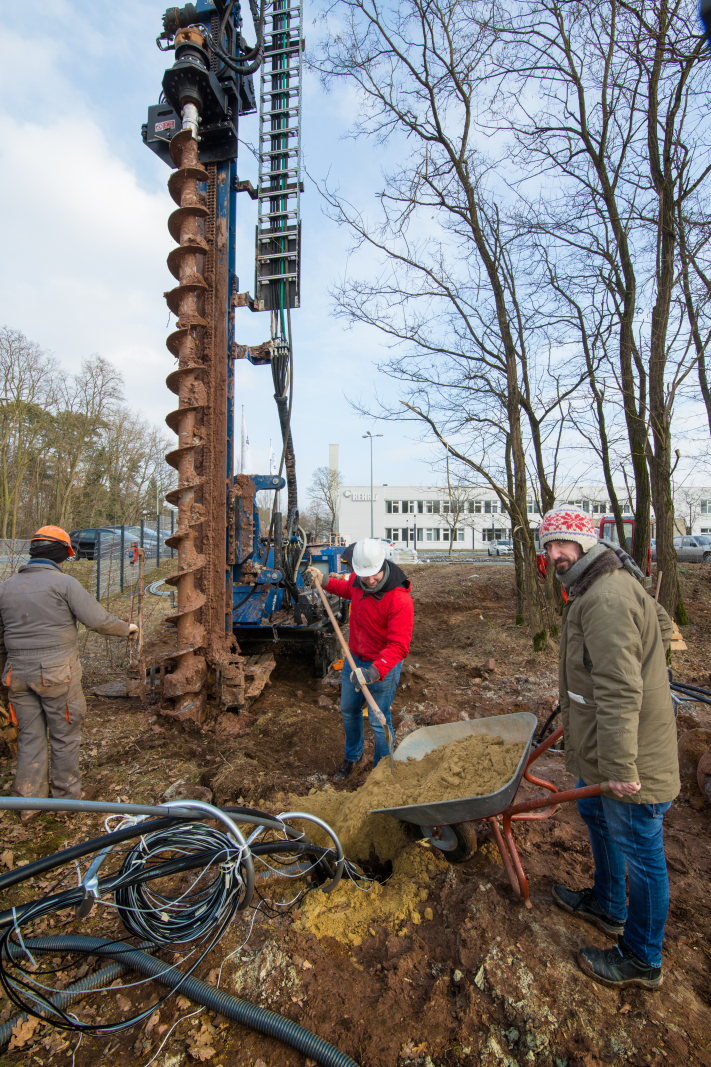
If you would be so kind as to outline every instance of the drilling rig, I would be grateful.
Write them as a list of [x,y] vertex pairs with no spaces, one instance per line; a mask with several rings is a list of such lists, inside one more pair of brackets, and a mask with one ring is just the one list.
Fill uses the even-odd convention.
[[[172,168],[167,187],[176,205],[167,225],[176,244],[166,262],[177,283],[164,297],[178,324],[165,343],[177,363],[166,379],[179,404],[165,419],[179,440],[166,459],[177,472],[177,486],[165,498],[177,511],[177,526],[167,545],[177,553],[177,571],[166,580],[177,590],[177,610],[167,619],[177,633],[177,646],[139,669],[142,687],[149,672],[164,714],[203,723],[209,710],[237,711],[259,695],[276,661],[270,654],[246,655],[267,641],[289,647],[307,646],[322,674],[335,656],[335,638],[314,591],[305,587],[302,574],[309,563],[337,573],[342,567],[339,546],[309,546],[299,520],[295,458],[291,429],[293,393],[291,311],[300,305],[301,218],[302,0],[254,0],[249,3],[257,39],[251,48],[242,35],[242,10],[237,0],[201,0],[165,12],[157,46],[175,57],[163,76],[160,102],[149,107],[143,142]],[[276,475],[234,474],[235,362],[239,358],[270,368],[282,439],[281,461]],[[254,294],[239,291],[235,245],[238,193],[257,201]],[[239,122],[258,109],[258,186],[237,176]],[[258,346],[239,345],[234,338],[236,309],[269,315],[270,336]],[[269,522],[262,530],[256,493],[274,493]],[[278,510],[279,490],[287,488],[287,515]],[[255,99],[254,74],[260,72],[259,102]],[[345,619],[346,606],[338,603],[335,610]]]

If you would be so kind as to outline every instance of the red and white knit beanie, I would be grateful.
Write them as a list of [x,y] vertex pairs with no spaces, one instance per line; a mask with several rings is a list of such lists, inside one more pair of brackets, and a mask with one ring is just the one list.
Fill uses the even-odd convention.
[[599,542],[598,535],[590,515],[569,505],[562,505],[546,513],[541,523],[538,536],[541,547],[550,541],[572,541],[578,543],[584,554]]

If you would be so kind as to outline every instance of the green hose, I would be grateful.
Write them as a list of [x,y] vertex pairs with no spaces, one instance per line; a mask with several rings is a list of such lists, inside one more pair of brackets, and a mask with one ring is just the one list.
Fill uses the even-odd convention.
[[[129,967],[172,989],[179,987],[181,994],[229,1019],[290,1046],[323,1067],[357,1067],[355,1061],[328,1043],[296,1023],[267,1009],[253,1005],[215,988],[195,978],[187,977],[175,967],[167,967],[164,961],[155,959],[125,943],[84,936],[29,939],[24,943],[31,953],[81,952],[120,961],[123,967]],[[84,987],[79,995],[87,991],[83,984],[91,979],[85,979],[62,992],[61,996],[68,996]],[[3,1040],[9,1040],[11,1030],[18,1020],[18,1016],[6,1023],[0,1030],[1,1035],[7,1033]]]

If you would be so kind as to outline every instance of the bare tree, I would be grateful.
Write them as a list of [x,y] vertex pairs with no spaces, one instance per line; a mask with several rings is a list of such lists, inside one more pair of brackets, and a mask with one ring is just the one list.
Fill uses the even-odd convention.
[[312,482],[309,488],[309,495],[312,505],[316,505],[317,509],[312,516],[315,518],[325,513],[328,517],[328,526],[330,534],[335,534],[337,529],[339,510],[339,490],[343,482],[342,474],[326,466],[315,468],[312,477]]
[[0,370],[3,398],[0,402],[0,520],[3,536],[28,536],[37,526],[50,522],[70,528],[74,525],[86,526],[137,522],[146,512],[155,513],[175,479],[175,472],[166,464],[167,435],[146,423],[141,416],[122,405],[124,383],[118,370],[98,354],[84,361],[79,373],[73,377],[20,333],[6,327],[0,330]]
[[35,343],[28,340],[21,332],[3,326],[0,330],[0,449],[0,498],[2,538],[16,537],[19,511],[27,474],[35,467],[38,455],[42,451],[48,428],[48,411],[53,404],[57,382],[57,363]]
[[305,511],[301,513],[300,522],[305,531],[318,543],[327,538],[331,530],[331,516],[329,510],[323,500],[311,498]]
[[51,444],[55,491],[53,514],[57,523],[64,527],[72,526],[72,507],[78,471],[90,450],[98,444],[102,430],[108,429],[112,416],[116,415],[118,405],[123,398],[123,381],[119,372],[103,357],[95,355],[83,362],[79,374],[60,378],[57,384],[57,410],[55,416]]
[[707,75],[696,5],[689,0],[652,0],[644,5],[618,0],[587,0],[573,5],[559,0],[536,0],[527,4],[500,5],[489,28],[499,44],[495,60],[481,76],[496,97],[490,116],[498,131],[509,129],[519,145],[512,164],[545,182],[545,195],[531,200],[531,215],[539,232],[550,238],[560,274],[566,263],[566,283],[574,293],[600,279],[617,338],[617,373],[635,485],[635,555],[639,564],[645,564],[652,500],[657,522],[657,557],[663,576],[660,600],[681,622],[686,618],[677,579],[671,478],[674,462],[671,425],[675,401],[697,357],[689,333],[683,333],[678,252],[680,209],[696,200],[710,172],[703,123],[707,108]]
[[[381,258],[382,270],[366,281],[345,278],[334,292],[338,308],[345,317],[374,326],[402,350],[387,363],[385,372],[406,384],[406,408],[462,461],[484,477],[505,502],[517,530],[527,615],[536,647],[545,647],[545,632],[534,545],[527,514],[527,462],[530,455],[545,510],[555,501],[549,464],[551,434],[561,418],[561,406],[580,384],[579,376],[557,368],[544,338],[543,352],[529,349],[532,306],[536,301],[524,231],[512,223],[506,158],[485,158],[476,122],[483,105],[476,92],[480,69],[490,67],[497,42],[474,2],[405,0],[393,8],[381,8],[372,0],[340,0],[332,8],[338,20],[315,64],[327,84],[347,78],[359,92],[362,107],[353,132],[393,143],[401,162],[387,174],[379,197],[380,221],[374,225],[332,189],[323,190],[334,218],[353,232],[355,247],[367,246]],[[474,458],[483,431],[490,435],[482,460]]]

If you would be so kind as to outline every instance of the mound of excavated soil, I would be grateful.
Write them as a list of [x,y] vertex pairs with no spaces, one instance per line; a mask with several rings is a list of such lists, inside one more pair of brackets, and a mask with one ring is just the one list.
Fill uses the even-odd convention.
[[395,761],[393,776],[388,758],[382,760],[360,788],[351,793],[324,792],[304,798],[291,797],[291,802],[301,809],[319,816],[331,825],[340,839],[347,858],[364,861],[373,855],[382,861],[394,861],[408,840],[400,822],[391,816],[372,814],[373,809],[389,808],[485,795],[498,791],[512,778],[520,761],[524,746],[520,743],[505,743],[499,736],[472,735],[434,750],[419,760]]

